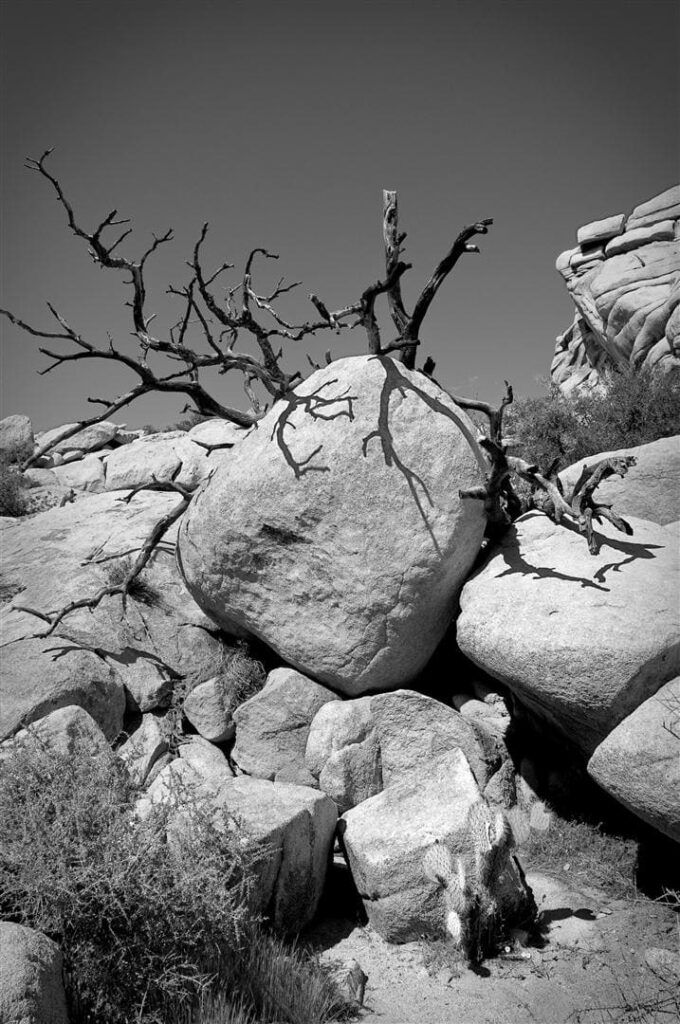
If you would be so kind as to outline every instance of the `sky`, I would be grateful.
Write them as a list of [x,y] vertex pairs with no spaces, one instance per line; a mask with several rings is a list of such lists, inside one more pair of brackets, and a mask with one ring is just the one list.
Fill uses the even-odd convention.
[[[460,394],[496,402],[507,377],[518,395],[539,394],[549,373],[555,338],[572,322],[573,306],[553,263],[559,252],[574,245],[577,226],[631,208],[678,181],[680,5],[673,0],[317,0],[221,0],[0,0],[1,67],[0,196],[2,204],[0,305],[43,330],[50,326],[47,299],[92,343],[134,347],[122,274],[94,267],[83,242],[72,236],[48,183],[22,164],[54,145],[51,165],[84,225],[91,229],[114,207],[133,220],[135,231],[120,250],[137,258],[155,234],[174,228],[174,239],[149,266],[147,309],[157,313],[156,334],[164,334],[181,312],[165,288],[188,281],[187,260],[204,220],[211,224],[205,262],[242,264],[252,246],[278,251],[281,259],[255,279],[265,289],[281,275],[304,284],[284,309],[303,321],[313,313],[306,296],[315,291],[330,309],[351,303],[383,273],[382,188],[398,189],[401,226],[408,233],[405,258],[414,265],[402,284],[409,305],[463,225],[491,216],[495,226],[480,242],[481,254],[463,258],[440,291],[421,332],[421,358],[433,356],[441,382]],[[27,413],[37,430],[93,415],[86,396],[115,396],[135,382],[131,373],[108,362],[73,362],[39,377],[47,362],[37,342],[2,320],[2,414]],[[366,352],[365,335],[357,331],[287,348],[285,368],[305,370],[307,350],[317,359],[329,348],[335,357]],[[182,414],[182,397],[148,396],[114,418],[131,426],[172,423]],[[240,380],[233,375],[205,380],[218,399],[245,408]],[[394,334],[385,318],[384,340]]]

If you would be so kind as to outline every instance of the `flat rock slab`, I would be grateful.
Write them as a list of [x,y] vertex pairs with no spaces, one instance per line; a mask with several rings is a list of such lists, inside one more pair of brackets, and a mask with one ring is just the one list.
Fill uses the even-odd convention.
[[639,817],[680,843],[680,676],[666,684],[619,724],[598,747],[588,763],[588,772],[603,789]]
[[518,519],[463,591],[456,635],[461,650],[484,670],[507,685],[524,702],[556,725],[589,755],[608,733],[626,716],[680,670],[680,647],[678,553],[672,532],[647,521],[630,519],[635,535],[626,537],[608,524],[596,528],[602,544],[598,555],[590,555],[585,538],[569,525],[557,526],[542,513],[532,512]]
[[257,636],[300,671],[351,697],[371,689],[391,689],[413,678],[429,659],[454,613],[458,593],[480,547],[484,526],[482,502],[459,498],[459,489],[480,485],[486,466],[471,422],[433,382],[387,357],[357,357],[337,361],[310,376],[287,400],[278,402],[198,492],[180,528],[179,547],[182,569],[190,591],[202,608],[230,633]]

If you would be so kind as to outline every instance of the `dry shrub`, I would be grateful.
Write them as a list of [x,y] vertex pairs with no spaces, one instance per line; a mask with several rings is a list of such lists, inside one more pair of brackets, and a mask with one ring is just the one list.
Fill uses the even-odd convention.
[[0,516],[7,517],[20,517],[28,514],[28,499],[24,482],[20,471],[3,455],[0,459]]

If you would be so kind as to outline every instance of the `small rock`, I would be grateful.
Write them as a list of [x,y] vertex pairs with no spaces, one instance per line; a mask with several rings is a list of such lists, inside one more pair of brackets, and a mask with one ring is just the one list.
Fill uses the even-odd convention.
[[229,688],[224,676],[216,676],[196,686],[184,700],[183,713],[203,738],[214,743],[225,742],[233,739],[235,729],[232,713]]
[[117,751],[118,756],[123,760],[131,776],[138,784],[142,785],[148,780],[150,772],[160,757],[168,752],[168,742],[158,718],[153,715],[147,714],[142,716],[141,725]]

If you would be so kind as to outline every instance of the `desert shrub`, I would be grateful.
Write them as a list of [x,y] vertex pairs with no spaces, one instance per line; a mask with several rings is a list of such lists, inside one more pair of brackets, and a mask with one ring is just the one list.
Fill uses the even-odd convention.
[[[128,597],[148,606],[158,605],[162,603],[161,593],[148,581],[143,572],[138,576],[134,578],[128,590]],[[115,586],[122,585],[133,568],[135,559],[128,555],[104,563],[106,581],[108,585]]]
[[566,818],[554,813],[548,831],[541,833],[533,832],[525,851],[530,867],[544,870],[586,885],[597,886],[615,898],[633,898],[637,892],[635,880],[638,844],[635,838],[607,830],[603,825],[576,818]]
[[28,500],[21,473],[4,455],[0,460],[0,516],[13,517],[18,517],[28,514]]
[[48,749],[34,738],[0,764],[0,814],[4,830],[0,845],[0,912],[3,917],[39,930],[56,940],[63,950],[74,1023],[121,1024],[131,1021],[160,1024],[171,1008],[189,1007],[211,983],[216,972],[237,953],[252,926],[248,912],[250,874],[232,821],[218,821],[196,802],[183,809],[183,828],[171,830],[172,842],[168,842],[169,807],[160,807],[142,821],[133,814],[137,791],[116,758],[94,757],[80,744],[70,756]]
[[261,690],[266,682],[266,672],[262,663],[251,654],[247,644],[243,641],[235,649],[225,650],[221,670],[221,674],[227,685],[226,688],[230,697],[230,706],[232,711]]
[[568,398],[555,387],[544,397],[519,400],[508,409],[506,416],[506,433],[516,442],[512,452],[537,463],[545,470],[558,458],[561,469],[580,459],[608,451],[639,445],[678,433],[680,429],[680,374],[662,374],[643,369],[638,372],[625,368],[611,373],[605,378],[603,389]]

